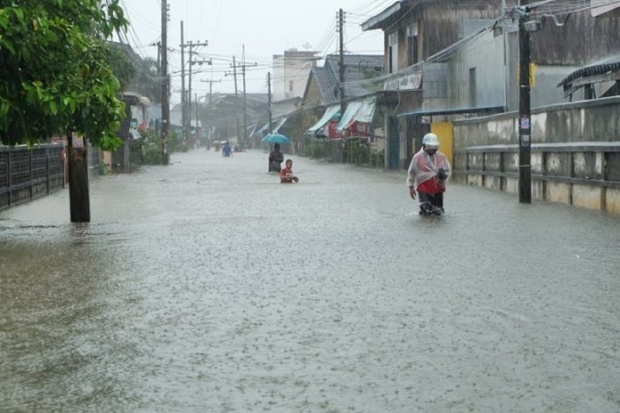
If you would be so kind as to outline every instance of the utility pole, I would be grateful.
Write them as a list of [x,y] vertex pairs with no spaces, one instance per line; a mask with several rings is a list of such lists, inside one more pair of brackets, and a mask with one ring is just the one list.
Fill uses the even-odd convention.
[[199,94],[195,93],[195,107],[196,123],[195,134],[197,143],[199,142],[199,138],[198,131],[199,130],[198,125],[198,118],[199,120],[198,113],[198,95]]
[[[192,107],[191,90],[192,68],[191,62],[192,56],[192,49],[193,45],[192,41],[189,41],[188,44],[189,49],[188,58],[189,63],[188,68],[188,86],[186,103],[187,107],[186,111],[187,115],[187,123],[185,140],[188,146],[188,150],[190,146],[191,130],[191,119]],[[183,48],[185,45],[183,43]]]
[[530,78],[530,47],[531,37],[530,33],[541,29],[541,24],[538,20],[531,19],[529,7],[519,7],[519,88],[520,92],[519,99],[519,182],[519,203],[531,203],[531,131]]
[[197,60],[193,60],[192,57],[194,53],[193,48],[198,47],[208,46],[208,41],[195,43],[190,40],[187,44],[183,44],[182,47],[189,47],[189,54],[188,59],[189,65],[188,72],[189,70],[188,85],[188,100],[189,104],[187,114],[188,112],[188,124],[187,131],[186,140],[189,144],[191,128],[192,124],[191,120],[192,114],[192,100],[191,96],[192,74],[192,67],[194,64],[198,64],[202,65],[204,63],[211,64],[211,61],[207,59]]
[[221,81],[221,79],[216,81],[212,80],[201,80],[202,83],[209,83],[209,96],[208,94],[209,101],[209,105],[211,108],[212,102],[212,93],[213,83],[220,83]]
[[[235,79],[235,93],[236,101],[238,96],[237,93],[237,84],[236,80],[237,76],[237,68],[241,68],[241,73],[243,80],[243,112],[244,120],[242,141],[244,144],[247,139],[247,106],[246,83],[246,69],[249,67],[253,67],[257,66],[257,63],[247,64],[245,62],[245,57],[241,65],[237,65],[233,55],[233,64],[231,65],[233,69],[233,75]],[[238,133],[237,136],[240,137],[239,129],[239,125],[237,128]],[[245,51],[243,53],[245,56]]]
[[[233,70],[234,85],[235,93],[235,108],[237,108],[238,102],[238,92],[237,77],[237,73],[236,68],[237,70],[236,59],[234,55],[233,57],[233,62],[232,66]],[[237,113],[235,114],[236,128],[236,134],[238,138],[240,135],[240,128],[239,121]],[[228,71],[225,75],[227,76],[229,75]]]
[[181,85],[182,83],[181,92],[181,108],[182,116],[181,120],[182,128],[182,135],[186,144],[188,140],[187,135],[187,124],[186,105],[185,103],[186,99],[185,78],[185,74],[184,41],[184,35],[183,22],[182,19],[180,23],[181,29]]
[[268,72],[267,76],[268,92],[268,116],[269,134],[273,133],[272,124],[272,120],[271,93],[271,72]]
[[340,9],[338,14],[339,48],[339,74],[340,116],[344,116],[345,106],[345,91],[344,84],[345,80],[344,77],[345,73],[344,56],[344,35],[343,31],[344,21],[344,14],[343,9]]
[[[211,80],[201,80],[201,82],[205,83],[209,83],[208,105],[209,111],[208,109],[207,115],[208,125],[211,126],[211,120],[213,112],[212,92],[213,84],[214,83],[219,83],[222,81],[220,80],[215,81]],[[211,139],[210,128],[209,129],[209,134],[208,139]]]
[[169,89],[170,81],[168,73],[167,44],[167,33],[168,11],[169,6],[166,0],[162,1],[161,22],[162,35],[161,46],[161,72],[160,77],[162,84],[162,94],[161,98],[162,106],[161,142],[162,148],[162,164],[167,166],[169,162],[168,149],[168,138],[170,118],[169,95]]
[[[345,75],[344,54],[344,14],[343,9],[339,9],[338,19],[339,43],[339,78],[340,112],[341,120],[344,116],[346,107],[345,100],[345,88],[344,84],[345,80],[344,75]],[[342,140],[342,162],[345,163],[345,149],[346,143],[343,133]]]
[[246,71],[245,58],[242,66],[243,88],[243,137],[242,141],[244,145],[247,143],[247,104],[246,81]]

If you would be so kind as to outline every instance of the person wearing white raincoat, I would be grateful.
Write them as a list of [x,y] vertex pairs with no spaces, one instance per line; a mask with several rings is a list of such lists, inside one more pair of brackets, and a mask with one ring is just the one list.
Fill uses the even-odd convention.
[[446,189],[446,183],[451,173],[451,167],[446,157],[442,152],[438,151],[439,143],[438,136],[432,133],[428,133],[423,137],[421,150],[414,155],[408,169],[407,185],[409,188],[410,196],[415,200],[417,192],[420,206],[420,215],[440,215],[444,212],[443,203],[443,196]]

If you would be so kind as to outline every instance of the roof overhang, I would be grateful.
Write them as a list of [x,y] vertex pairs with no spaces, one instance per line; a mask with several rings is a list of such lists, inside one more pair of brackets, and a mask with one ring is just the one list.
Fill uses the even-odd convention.
[[402,8],[402,3],[403,2],[399,1],[375,16],[367,20],[360,25],[363,31],[382,29],[394,23],[398,19],[400,12]]
[[601,63],[587,66],[574,71],[562,80],[556,87],[563,87],[565,97],[570,96],[582,87],[589,84],[599,83],[609,81],[615,81],[620,80],[620,57],[616,57]]
[[367,123],[371,123],[373,119],[377,100],[376,96],[371,96],[362,100],[358,100],[350,102],[347,107],[344,114],[340,119],[338,124],[337,129],[340,132],[350,127],[354,122]]
[[139,106],[137,105],[150,106],[150,99],[137,93],[133,92],[122,92],[119,97],[123,102],[132,106]]
[[620,14],[620,4],[615,0],[591,0],[591,15],[594,17],[618,17]]
[[504,112],[504,106],[490,106],[488,107],[464,108],[449,108],[429,110],[422,109],[397,115],[399,117],[431,116],[447,115],[468,114],[482,114],[486,115],[500,113]]
[[326,109],[323,115],[319,121],[314,125],[306,131],[306,134],[313,135],[326,124],[332,120],[336,119],[336,118],[340,113],[340,105],[333,105]]

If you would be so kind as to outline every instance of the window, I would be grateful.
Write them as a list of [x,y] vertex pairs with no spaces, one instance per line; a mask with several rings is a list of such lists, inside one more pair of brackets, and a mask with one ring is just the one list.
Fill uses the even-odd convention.
[[474,67],[469,69],[469,103],[472,108],[476,107],[476,68]]
[[406,33],[407,43],[407,61],[409,66],[416,64],[419,61],[418,56],[418,31],[417,22],[407,27]]
[[388,73],[395,73],[398,69],[398,32],[394,32],[388,35]]
[[293,83],[293,81],[289,81],[289,92],[293,92],[294,81]]

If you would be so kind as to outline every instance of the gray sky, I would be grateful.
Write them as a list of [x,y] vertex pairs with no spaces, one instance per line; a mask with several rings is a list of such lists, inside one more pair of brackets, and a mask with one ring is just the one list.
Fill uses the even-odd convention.
[[[168,46],[174,49],[169,55],[170,72],[173,77],[173,102],[179,101],[180,75],[181,61],[180,49],[181,39],[180,21],[184,22],[184,41],[208,42],[209,46],[194,49],[200,53],[194,59],[212,59],[213,65],[193,66],[193,70],[205,71],[193,76],[192,91],[204,95],[209,91],[209,84],[199,81],[211,79],[222,83],[213,83],[213,92],[234,92],[233,76],[224,76],[231,68],[233,54],[240,61],[245,47],[245,60],[248,65],[256,63],[257,67],[247,69],[247,93],[263,93],[267,91],[266,77],[271,68],[272,56],[291,48],[316,50],[321,56],[338,51],[337,12],[341,8],[346,12],[345,35],[345,50],[352,53],[383,54],[383,34],[381,30],[361,32],[360,23],[382,11],[397,0],[177,0],[170,0],[170,16],[168,31]],[[131,28],[127,34],[128,41],[140,56],[157,58],[157,49],[153,44],[161,40],[161,0],[120,0],[131,23]]]

